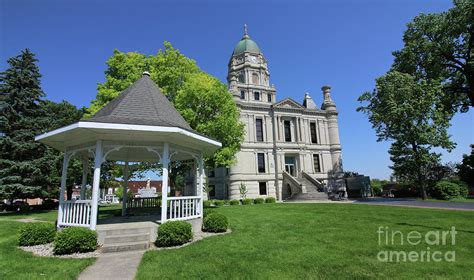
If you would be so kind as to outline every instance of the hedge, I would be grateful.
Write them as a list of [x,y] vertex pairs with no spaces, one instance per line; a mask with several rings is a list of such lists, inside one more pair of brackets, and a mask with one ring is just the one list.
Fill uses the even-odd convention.
[[50,243],[54,241],[56,234],[56,229],[54,224],[48,223],[24,223],[20,228],[18,236],[18,242],[20,246],[31,246]]
[[252,204],[254,200],[249,198],[245,198],[247,199],[242,199],[242,201],[241,199],[242,205],[248,205]]
[[229,204],[232,205],[239,205],[240,203],[240,201],[238,200],[230,200]]
[[212,201],[210,200],[204,200],[203,202],[203,206],[204,208],[208,208],[212,206],[211,205]]
[[268,197],[265,199],[265,203],[276,203],[276,199],[273,197]]
[[222,200],[214,200],[214,205],[218,207],[222,206],[226,203]]
[[60,231],[57,235],[54,242],[54,254],[60,255],[67,254],[77,253],[88,252],[96,250],[97,246],[97,233],[91,229],[78,227],[69,227],[71,228],[66,228]]
[[228,221],[227,217],[221,214],[217,213],[211,213],[205,217],[203,223],[202,230],[208,232],[223,232],[227,231],[228,225]]
[[158,227],[157,239],[155,243],[157,247],[165,247],[176,246],[184,244],[192,240],[193,235],[192,228],[191,224],[184,221],[169,221],[164,223]]
[[255,204],[263,204],[265,201],[265,199],[263,198],[256,198],[254,201]]

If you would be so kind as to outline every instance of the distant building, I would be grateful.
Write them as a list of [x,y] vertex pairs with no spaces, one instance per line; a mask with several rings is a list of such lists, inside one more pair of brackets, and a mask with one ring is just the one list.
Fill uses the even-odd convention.
[[[270,84],[270,74],[265,57],[255,41],[251,40],[245,27],[244,36],[235,47],[228,63],[228,83],[229,89],[240,111],[240,121],[245,124],[245,140],[236,156],[237,161],[234,166],[207,171],[208,182],[213,188],[210,198],[229,199],[241,199],[240,186],[244,184],[248,192],[246,196],[251,198],[271,196],[275,198],[277,188],[283,199],[290,197],[301,187],[298,182],[302,181],[303,187],[322,190],[323,186],[326,194],[345,192],[345,188],[334,182],[342,173],[341,145],[339,140],[338,115],[335,104],[331,97],[331,86],[322,86],[323,103],[319,108],[308,92],[304,94],[302,104],[288,97],[277,102],[275,86]],[[310,181],[315,183],[308,185]]]

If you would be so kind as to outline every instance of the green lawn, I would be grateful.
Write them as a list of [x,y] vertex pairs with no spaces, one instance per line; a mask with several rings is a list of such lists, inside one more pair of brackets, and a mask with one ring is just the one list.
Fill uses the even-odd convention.
[[[216,210],[229,217],[233,232],[228,235],[212,237],[180,249],[147,252],[141,262],[136,279],[166,278],[245,279],[294,279],[317,278],[401,278],[409,279],[418,278],[471,278],[474,274],[474,212],[407,208],[384,206],[333,204],[275,204],[271,205],[258,205],[223,207]],[[388,226],[390,230],[399,230],[405,233],[416,230],[422,233],[435,230],[448,230],[455,225],[457,232],[455,246],[430,246],[430,251],[439,250],[444,252],[455,250],[456,262],[411,262],[387,263],[378,261],[377,255],[380,250],[417,251],[427,250],[426,242],[416,246],[406,245],[378,245],[377,228]]]
[[[17,248],[17,233],[19,228],[23,223],[14,220],[23,219],[34,219],[39,221],[54,222],[57,218],[57,210],[50,211],[41,211],[23,214],[11,213],[0,213],[0,279],[76,279],[79,273],[89,265],[93,263],[96,259],[66,259],[39,257],[33,256],[31,253],[25,252]],[[120,207],[116,205],[109,205],[111,206],[100,207],[99,216],[101,218],[109,217],[119,212]]]

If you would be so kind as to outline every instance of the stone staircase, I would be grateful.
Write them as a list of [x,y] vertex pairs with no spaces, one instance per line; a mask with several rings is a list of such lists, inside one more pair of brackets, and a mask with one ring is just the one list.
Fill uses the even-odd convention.
[[156,239],[156,234],[157,224],[144,222],[142,223],[131,223],[129,227],[127,224],[108,225],[98,228],[98,242],[102,245],[101,250],[104,253],[119,252],[128,251],[145,250],[149,248],[151,243]]
[[293,177],[299,184],[304,191],[296,193],[293,194],[287,201],[291,202],[292,201],[328,201],[329,199],[327,194],[318,186],[303,176],[298,178],[294,177]]

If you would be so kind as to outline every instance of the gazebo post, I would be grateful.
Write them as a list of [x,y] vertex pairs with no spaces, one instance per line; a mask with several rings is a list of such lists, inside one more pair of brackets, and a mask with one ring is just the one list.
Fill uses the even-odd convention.
[[86,189],[87,180],[88,170],[88,161],[87,157],[83,157],[82,160],[83,168],[82,179],[80,195],[80,199],[83,200],[85,199]]
[[167,203],[168,183],[169,153],[169,145],[168,143],[164,143],[163,152],[161,157],[162,169],[162,195],[161,216],[161,223],[162,223],[166,222],[167,218]]
[[123,185],[122,204],[122,216],[125,216],[126,214],[126,205],[128,197],[127,195],[128,189],[128,169],[129,163],[130,162],[126,161],[125,162],[123,173]]
[[64,154],[62,169],[61,183],[60,190],[59,198],[58,215],[58,219],[57,226],[59,229],[60,225],[60,224],[63,220],[63,212],[64,198],[65,190],[67,179],[67,172],[70,156],[71,155],[66,152]]
[[96,230],[98,211],[98,202],[99,190],[100,178],[101,166],[103,158],[102,144],[102,140],[97,140],[96,145],[95,153],[94,170],[93,182],[92,195],[91,216],[90,227],[92,230]]
[[198,189],[196,192],[197,194],[200,198],[200,202],[199,213],[200,217],[203,217],[203,189],[204,171],[204,162],[202,152],[199,158],[199,180]]

